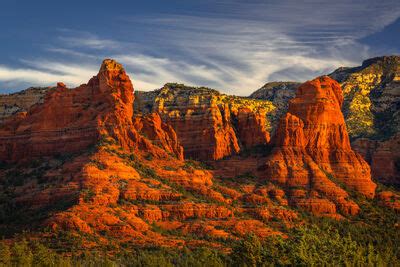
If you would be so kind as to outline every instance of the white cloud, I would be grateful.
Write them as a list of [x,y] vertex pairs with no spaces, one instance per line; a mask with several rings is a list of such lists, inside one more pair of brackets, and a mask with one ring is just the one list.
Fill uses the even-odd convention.
[[69,86],[76,86],[85,82],[97,72],[91,69],[74,65],[69,65],[56,62],[42,61],[35,62],[31,68],[13,68],[0,65],[0,81],[11,86],[19,85],[24,86],[24,85],[35,86],[49,86],[54,85],[58,82],[61,81],[65,83]]

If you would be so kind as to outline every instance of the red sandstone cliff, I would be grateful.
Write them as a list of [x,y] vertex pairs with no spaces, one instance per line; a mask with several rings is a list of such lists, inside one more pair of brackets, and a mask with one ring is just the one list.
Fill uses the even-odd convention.
[[269,132],[270,128],[270,123],[267,118],[267,113],[274,109],[273,105],[267,100],[254,100],[242,97],[229,96],[212,89],[204,88],[190,87],[178,84],[166,84],[163,88],[149,92],[137,92],[135,100],[135,111],[144,114],[155,112],[159,114],[163,120],[172,126],[176,132],[181,143],[186,157],[203,160],[217,160],[239,153],[241,150],[268,143],[270,138]]
[[252,109],[243,107],[238,109],[237,113],[235,114],[237,122],[237,128],[236,132],[244,148],[250,148],[257,145],[269,143],[270,139],[270,135],[267,128],[268,123],[266,115],[267,111],[265,109],[253,110]]
[[[342,91],[339,84],[325,75],[305,83],[297,89],[296,97],[290,101],[288,113],[281,120],[277,130],[274,150],[264,166],[266,178],[293,189],[291,198],[294,203],[316,213],[336,213],[336,206],[344,213],[355,214],[359,209],[355,203],[348,200],[348,195],[344,188],[350,188],[370,198],[374,197],[376,185],[371,181],[370,168],[360,155],[352,151],[343,116],[340,109],[343,101]],[[293,188],[301,188],[300,191]]]

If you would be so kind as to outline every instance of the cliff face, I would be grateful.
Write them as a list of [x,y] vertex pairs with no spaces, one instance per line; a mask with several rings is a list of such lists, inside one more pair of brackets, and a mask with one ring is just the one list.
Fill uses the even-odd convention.
[[[299,207],[314,214],[336,218],[357,214],[361,208],[350,198],[347,190],[351,189],[371,198],[375,192],[375,184],[371,181],[369,165],[351,149],[344,119],[340,109],[343,102],[342,91],[338,83],[327,77],[321,77],[297,87],[296,96],[288,103],[288,112],[281,119],[274,138],[272,152],[251,150],[252,154],[234,155],[243,149],[268,143],[272,117],[276,115],[272,102],[225,95],[207,88],[191,88],[175,84],[168,84],[159,90],[133,95],[133,86],[122,66],[113,60],[105,60],[98,74],[86,84],[74,89],[68,89],[61,83],[48,91],[42,101],[23,112],[8,117],[0,126],[0,190],[2,197],[0,204],[0,231],[16,232],[35,227],[51,227],[55,233],[60,230],[88,234],[106,245],[111,236],[115,242],[182,247],[204,245],[223,248],[225,239],[232,240],[252,232],[261,237],[281,234],[282,225],[292,227],[302,223],[294,207]],[[387,151],[395,154],[395,143],[389,143],[380,149],[381,156],[375,160],[385,174],[398,164],[382,166],[388,160]],[[377,200],[385,205],[398,209],[398,195],[390,192],[380,192]],[[374,158],[369,151],[378,151],[379,143],[364,145],[366,157]],[[183,158],[188,157],[206,159],[211,166]]]
[[176,84],[166,84],[162,89],[151,92],[136,92],[135,111],[145,114],[155,112],[159,114],[163,120],[172,126],[176,132],[185,152],[185,157],[204,160],[217,160],[237,153],[242,149],[269,142],[269,123],[267,116],[275,107],[268,101],[260,101],[225,95],[211,89],[188,87]]
[[397,152],[400,148],[398,135],[400,131],[400,56],[386,56],[384,57],[373,58],[363,62],[362,66],[351,68],[341,68],[329,75],[340,82],[343,88],[343,92],[345,97],[343,108],[349,133],[353,140],[352,144],[355,150],[360,152],[371,165],[373,178],[388,184],[398,185],[400,182],[400,170],[399,166],[400,158]]
[[380,182],[389,185],[400,186],[400,133],[398,133],[386,140],[373,140],[366,138],[359,138],[355,140],[352,144],[353,148],[364,157],[365,160],[369,163],[371,167],[372,177],[376,178]]
[[[292,189],[292,199],[293,203],[317,213],[336,213],[336,206],[344,213],[357,213],[358,207],[354,202],[348,201],[348,193],[338,184],[342,184],[371,198],[374,197],[376,185],[371,181],[369,165],[359,155],[351,150],[350,144],[343,116],[340,110],[343,100],[342,91],[339,84],[328,77],[324,76],[305,83],[298,88],[294,99],[290,100],[288,112],[280,121],[274,142],[275,146],[264,167],[266,172],[265,177]],[[293,189],[299,187],[303,189]]]
[[[384,57],[373,58],[363,62],[362,66],[351,68],[340,68],[336,70],[328,76],[339,82],[343,90],[344,102],[342,106],[342,111],[344,115],[349,135],[352,140],[361,137],[374,137],[375,139],[386,138],[391,136],[400,130],[399,112],[400,92],[399,86],[400,82],[400,56],[386,56]],[[295,97],[295,92],[300,83],[290,82],[272,82],[265,85],[250,95],[250,98],[259,99],[265,99],[271,101],[277,108],[277,119],[285,114],[288,106],[289,100]]]

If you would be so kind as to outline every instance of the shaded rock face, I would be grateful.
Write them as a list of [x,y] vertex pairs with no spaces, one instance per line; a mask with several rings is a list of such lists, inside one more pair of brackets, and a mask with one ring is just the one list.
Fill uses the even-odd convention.
[[27,112],[33,105],[43,103],[45,95],[51,88],[32,88],[27,89],[20,92],[9,94],[0,95],[0,124],[7,118],[17,113],[23,112]]
[[[142,146],[146,143],[138,132],[133,128],[133,90],[132,83],[121,65],[112,60],[104,60],[98,75],[94,77],[86,84],[74,89],[67,89],[64,84],[60,83],[46,94],[43,104],[34,106],[27,112],[8,118],[0,127],[0,161],[15,161],[27,158],[51,156],[58,154],[79,152],[94,144],[104,135],[109,135],[116,139],[124,148],[130,148]],[[182,152],[172,130],[166,134],[171,142],[162,144],[179,157],[182,157]],[[160,132],[165,126],[157,122],[157,126],[161,127]],[[148,118],[143,124],[151,124]],[[175,148],[169,147],[170,143]]]
[[375,139],[386,138],[400,131],[399,106],[400,108],[400,56],[388,56],[369,59],[363,62],[362,66],[351,68],[340,68],[328,76],[336,80],[342,85],[344,97],[343,111],[350,134],[353,139],[359,137],[374,137]]
[[[370,198],[374,197],[376,185],[372,182],[369,167],[362,157],[351,149],[344,119],[340,109],[343,102],[342,91],[339,84],[327,76],[323,76],[303,84],[297,89],[296,97],[289,102],[288,112],[280,121],[274,142],[275,146],[265,165],[265,177],[289,188],[300,187],[309,192],[315,192],[319,197],[304,197],[309,194],[300,193],[293,189],[292,201],[296,204],[317,213],[335,213],[337,208],[345,213],[357,213],[359,207],[353,202],[348,200],[348,195],[339,184],[343,184],[347,187],[357,191]],[[319,210],[315,210],[317,206]]]
[[341,68],[329,75],[342,84],[344,99],[343,109],[349,133],[353,140],[352,145],[355,150],[361,153],[371,166],[372,174],[374,178],[384,183],[394,185],[400,185],[399,153],[400,149],[399,139],[400,127],[400,56],[386,56],[369,59],[363,62],[362,66],[351,68]]
[[269,101],[258,101],[245,98],[224,95],[215,90],[204,88],[197,88],[176,84],[166,84],[162,89],[151,92],[137,92],[135,100],[135,111],[145,114],[155,112],[159,114],[163,120],[174,128],[184,149],[185,157],[204,160],[216,160],[236,154],[243,149],[269,142],[269,135],[270,125],[266,115],[275,108]]
[[380,182],[388,185],[392,185],[396,187],[400,187],[400,133],[398,133],[387,140],[380,141],[376,140],[372,140],[367,138],[360,138],[355,140],[352,144],[353,149],[361,154],[364,158],[370,164],[372,176]]
[[250,148],[258,145],[267,144],[270,139],[270,135],[267,128],[268,124],[266,110],[262,109],[258,110],[253,110],[249,108],[245,108],[243,107],[238,110],[236,114],[234,113],[236,120],[236,132],[239,140],[244,148]]

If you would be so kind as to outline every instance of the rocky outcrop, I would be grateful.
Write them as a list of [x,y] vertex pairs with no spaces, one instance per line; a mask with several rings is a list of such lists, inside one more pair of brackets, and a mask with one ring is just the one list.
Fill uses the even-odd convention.
[[295,97],[297,88],[302,84],[298,82],[270,82],[267,83],[259,89],[252,93],[249,97],[250,98],[261,100],[267,100],[273,103],[275,110],[269,114],[271,121],[272,128],[275,129],[281,117],[286,114],[288,108],[289,100]]
[[[133,97],[133,86],[121,65],[112,60],[105,60],[98,74],[86,84],[74,89],[68,89],[61,83],[47,93],[43,102],[10,117],[0,127],[0,160],[8,162],[0,167],[0,190],[4,193],[0,205],[0,229],[16,229],[20,231],[37,227],[51,227],[55,233],[60,230],[89,234],[92,240],[115,246],[121,243],[175,247],[189,246],[195,244],[225,246],[227,240],[238,238],[252,232],[263,238],[272,235],[280,235],[281,226],[294,227],[303,219],[293,207],[297,207],[315,214],[339,219],[343,216],[358,214],[360,207],[350,198],[349,189],[370,197],[374,197],[375,185],[371,180],[369,168],[361,156],[351,150],[344,120],[340,110],[343,100],[341,87],[329,77],[321,77],[300,86],[288,106],[289,112],[282,117],[273,142],[274,146],[271,154],[267,145],[232,156],[244,149],[268,143],[275,106],[269,101],[224,95],[212,89],[187,87],[175,84],[166,84],[162,89],[151,92],[138,92]],[[398,210],[398,195],[392,192],[381,192],[378,197],[378,203]],[[373,151],[377,150],[377,144],[367,144],[365,150],[373,162]],[[207,164],[184,159],[184,155],[208,160]],[[395,145],[390,142],[384,150]]]
[[236,154],[242,149],[268,143],[270,126],[267,116],[275,107],[268,101],[258,101],[245,98],[224,95],[213,89],[189,87],[177,84],[166,84],[162,89],[151,92],[136,92],[135,111],[145,114],[155,112],[159,114],[163,120],[172,126],[176,132],[185,152],[185,157],[204,160],[216,160]]
[[153,113],[149,115],[144,117],[140,116],[135,116],[133,121],[133,125],[134,129],[140,133],[153,143],[163,148],[167,152],[171,154],[176,155],[178,159],[183,160],[183,148],[180,144],[177,136],[174,130],[169,124],[163,123],[160,117],[157,113]]
[[296,97],[289,102],[288,112],[281,120],[276,133],[275,146],[264,167],[265,171],[265,178],[290,188],[300,187],[304,189],[292,191],[292,202],[313,212],[320,213],[334,214],[337,206],[343,213],[356,214],[358,210],[357,204],[347,200],[348,195],[342,186],[355,190],[370,198],[374,196],[376,186],[372,181],[370,175],[370,168],[360,155],[352,151],[343,116],[340,109],[343,101],[342,91],[339,84],[325,75],[305,83],[297,89]]
[[27,112],[33,105],[43,103],[45,95],[51,88],[32,88],[27,89],[20,92],[9,94],[0,94],[0,123],[9,117],[17,113],[23,112]]
[[[383,57],[372,58],[363,62],[361,66],[350,68],[342,67],[329,74],[329,76],[339,82],[343,90],[344,101],[342,107],[343,112],[348,132],[354,149],[362,154],[371,166],[373,177],[385,183],[389,183],[395,185],[399,184],[398,178],[400,175],[396,168],[397,156],[389,151],[400,150],[395,141],[389,141],[397,138],[393,137],[400,132],[400,116],[399,112],[400,100],[400,56],[385,56]],[[289,100],[295,96],[295,92],[299,84],[292,82],[272,82],[265,85],[261,88],[249,96],[252,98],[269,100],[276,106],[276,110],[269,115],[272,128],[276,128],[280,118],[286,113],[288,106]],[[381,168],[383,165],[377,162],[383,162],[392,156],[388,166]],[[372,155],[378,147],[382,147],[375,157],[375,163],[372,162]],[[392,145],[393,149],[388,149],[382,142]],[[368,145],[368,152],[364,151]]]
[[250,108],[244,107],[239,109],[235,115],[236,121],[236,132],[239,140],[244,148],[250,148],[259,145],[263,144],[267,144],[270,140],[270,135],[267,126],[269,123],[267,120],[267,112],[265,109],[253,110]]
[[[141,133],[134,128],[133,119],[133,90],[132,83],[121,65],[112,60],[104,60],[98,75],[94,77],[86,84],[74,89],[67,89],[63,83],[58,83],[57,87],[46,94],[43,104],[34,106],[27,112],[10,118],[0,125],[0,161],[12,161],[37,157],[52,156],[57,154],[81,152],[97,142],[104,136],[112,136],[123,148],[130,148],[146,146],[149,141],[144,139]],[[139,123],[137,118],[135,122],[136,126],[140,124],[147,134],[151,134],[154,139],[159,138],[160,146],[182,158],[182,150],[179,145],[174,132],[159,120],[156,116],[152,116]]]
[[388,137],[400,131],[399,109],[400,101],[400,56],[387,56],[369,59],[363,62],[362,66],[351,68],[341,68],[328,75],[342,84],[344,99],[343,111],[345,116],[349,132],[352,138],[361,137],[368,137],[381,138]]
[[400,184],[400,132],[395,135],[387,140],[382,141],[367,139],[369,138],[361,138],[357,139],[352,143],[352,147],[359,153],[363,156],[366,161],[370,163],[371,168],[372,176],[379,181],[387,185],[393,185],[399,188]]
[[344,101],[343,109],[349,133],[353,140],[352,144],[355,150],[361,153],[371,166],[372,173],[373,177],[382,182],[387,184],[398,185],[400,184],[399,156],[397,152],[400,148],[399,142],[400,124],[400,56],[386,56],[369,59],[363,62],[362,66],[351,68],[341,68],[329,75],[340,83],[343,87]]

